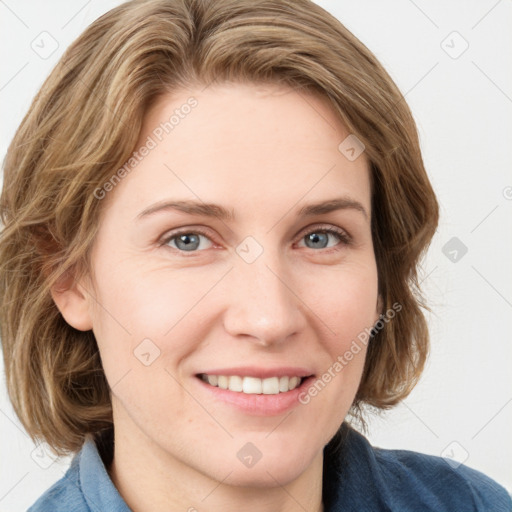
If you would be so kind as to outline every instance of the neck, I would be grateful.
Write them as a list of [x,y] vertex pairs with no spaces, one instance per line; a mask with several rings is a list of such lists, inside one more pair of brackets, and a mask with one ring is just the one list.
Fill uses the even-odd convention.
[[305,471],[294,480],[283,485],[279,480],[279,475],[273,475],[270,485],[248,486],[232,485],[228,472],[224,479],[216,479],[191,467],[171,454],[165,453],[141,432],[137,433],[116,429],[113,461],[109,471],[112,481],[127,504],[133,512],[141,512],[149,510],[153,512],[201,512],[205,510],[209,512],[223,512],[227,510],[243,510],[247,512],[302,512],[306,510],[313,512],[323,512],[322,498],[323,452],[319,453]]

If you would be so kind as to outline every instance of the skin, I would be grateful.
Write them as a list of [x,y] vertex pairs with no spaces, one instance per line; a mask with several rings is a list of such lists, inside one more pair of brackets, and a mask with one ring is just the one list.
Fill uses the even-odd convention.
[[[364,347],[308,405],[299,404],[285,414],[258,416],[244,413],[231,405],[213,399],[200,386],[195,374],[201,370],[246,365],[261,366],[308,366],[319,378],[348,347],[361,331],[373,325],[380,315],[375,258],[370,229],[371,199],[368,163],[364,154],[351,163],[337,147],[350,134],[323,98],[276,85],[224,84],[165,95],[147,112],[138,147],[192,95],[199,101],[197,105],[103,200],[102,220],[92,253],[93,275],[53,291],[54,300],[70,326],[94,332],[111,389],[116,441],[111,478],[133,511],[269,511],[321,510],[323,448],[339,427],[353,402],[364,364]],[[221,204],[236,214],[236,220],[223,220],[168,210],[137,220],[137,214],[155,203],[173,198]],[[310,217],[296,215],[304,205],[344,196],[362,204],[368,216],[352,207]],[[177,240],[159,244],[163,238],[182,226],[190,233],[202,226],[207,232],[193,253],[178,249]],[[255,239],[264,252],[250,265],[235,250],[248,235]],[[352,237],[348,245],[334,234],[309,247],[306,235],[337,226]],[[250,469],[240,462],[236,453],[250,441],[263,455]],[[146,337],[158,348],[148,345],[151,359],[159,349],[159,356],[147,367],[133,353]]]

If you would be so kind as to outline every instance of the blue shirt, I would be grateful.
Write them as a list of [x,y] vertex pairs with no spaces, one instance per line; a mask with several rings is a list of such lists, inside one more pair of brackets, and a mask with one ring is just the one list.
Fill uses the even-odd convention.
[[[389,450],[372,447],[365,437],[346,425],[340,437],[336,436],[324,449],[323,497],[324,512],[409,512],[433,511],[438,512],[469,512],[473,511],[512,512],[512,500],[504,488],[480,472],[461,465],[455,468],[442,458],[403,450]],[[92,439],[88,439],[81,450],[74,458],[66,474],[40,497],[28,512],[130,512],[129,508],[120,495],[111,480],[96,446]]]

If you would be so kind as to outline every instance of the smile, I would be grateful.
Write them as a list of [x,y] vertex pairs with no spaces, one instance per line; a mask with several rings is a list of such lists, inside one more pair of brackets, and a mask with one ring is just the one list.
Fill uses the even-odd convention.
[[287,376],[263,378],[263,379],[255,377],[231,375],[233,376],[200,374],[199,377],[205,382],[214,387],[218,388],[246,394],[259,394],[274,395],[291,391],[300,386],[304,378],[296,376]]

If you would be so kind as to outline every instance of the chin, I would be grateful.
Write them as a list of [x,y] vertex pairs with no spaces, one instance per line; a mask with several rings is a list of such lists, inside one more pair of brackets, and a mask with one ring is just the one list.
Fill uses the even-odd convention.
[[266,487],[276,487],[289,484],[301,476],[314,462],[318,462],[317,457],[322,456],[323,442],[319,439],[313,442],[311,436],[293,435],[293,432],[279,435],[276,431],[268,436],[268,432],[242,437],[236,436],[235,440],[230,441],[229,445],[209,454],[212,458],[207,471],[205,471],[205,459],[201,461],[204,473],[211,478],[232,486],[261,488]]
[[[301,474],[305,472],[308,466],[311,461],[305,461],[302,457],[292,456],[287,458],[283,457],[280,459],[274,456],[269,458],[265,463],[262,459],[252,467],[245,467],[240,464],[234,468],[232,472],[225,481],[226,484],[237,487],[270,488],[285,486],[297,479]],[[225,473],[221,479],[226,477]]]

